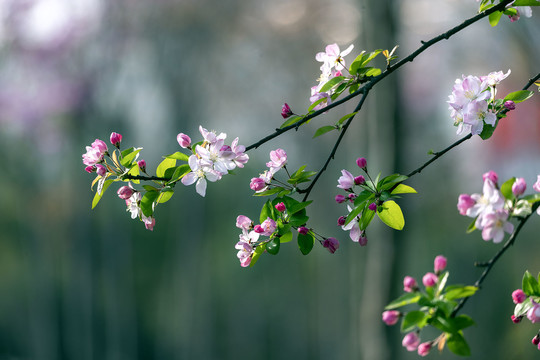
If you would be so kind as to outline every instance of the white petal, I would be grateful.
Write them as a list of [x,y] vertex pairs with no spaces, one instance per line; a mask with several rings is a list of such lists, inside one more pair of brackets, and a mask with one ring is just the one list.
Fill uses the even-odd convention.
[[194,181],[197,181],[198,177],[196,173],[192,172],[186,174],[181,180],[182,183],[187,186],[192,184],[196,182]]
[[199,179],[196,184],[196,192],[202,196],[205,197],[206,187],[207,187],[207,183],[205,178],[199,178]]

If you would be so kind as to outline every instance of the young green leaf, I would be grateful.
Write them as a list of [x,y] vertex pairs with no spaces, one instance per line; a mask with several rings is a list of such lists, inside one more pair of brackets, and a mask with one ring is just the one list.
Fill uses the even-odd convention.
[[511,4],[513,5],[511,6],[540,6],[540,2],[536,0],[517,0]]
[[133,147],[123,151],[122,150],[120,163],[125,167],[130,168],[132,161],[136,158],[137,154],[144,148],[133,148]]
[[150,217],[153,213],[153,204],[154,202],[158,197],[160,193],[152,191],[147,191],[142,197],[140,204],[141,210],[144,215],[148,217]]
[[540,289],[539,285],[538,280],[529,273],[527,270],[524,274],[522,281],[522,289],[525,294],[529,296],[540,296]]
[[515,197],[512,191],[512,186],[516,180],[516,179],[517,178],[513,177],[506,181],[502,184],[500,189],[502,194],[506,199],[510,200],[514,200],[516,198]]
[[294,115],[290,117],[280,126],[280,129],[294,124],[302,119],[302,118],[303,117]]
[[164,177],[165,175],[165,171],[168,169],[176,166],[176,159],[173,159],[165,158],[158,166],[156,170],[156,176],[159,177]]
[[274,207],[272,204],[271,200],[267,200],[265,204],[263,206],[260,214],[259,221],[260,223],[264,222],[267,218],[272,218],[270,219],[276,220],[275,211]]
[[495,27],[499,22],[503,13],[502,11],[495,11],[489,15],[489,22],[492,27]]
[[379,206],[380,210],[378,208],[377,213],[378,217],[388,226],[394,229],[398,230],[402,230],[404,226],[405,222],[402,211],[398,204],[392,200],[384,202],[382,206]]
[[287,208],[287,211],[289,215],[293,215],[293,214],[297,213],[308,206],[314,201],[312,200],[310,200],[310,201],[298,203],[293,205],[289,208]]
[[157,198],[157,203],[164,203],[170,200],[174,193],[174,190],[172,189],[162,190],[161,192],[158,199]]
[[329,132],[338,129],[334,126],[333,126],[327,125],[329,126],[324,126],[317,129],[313,137],[314,138],[315,138]]
[[103,195],[112,182],[114,182],[114,180],[105,180],[101,189],[101,192],[96,192],[93,199],[92,204],[92,209],[94,209],[97,205],[101,199]]
[[314,245],[314,239],[312,235],[308,233],[309,234],[304,234],[298,233],[298,244],[299,248],[303,255],[306,255],[310,253]]
[[266,245],[266,248],[267,252],[273,255],[275,255],[279,252],[280,246],[280,240],[278,237],[274,237],[273,239],[269,241]]
[[401,332],[406,333],[412,331],[416,328],[420,329],[426,325],[427,321],[430,317],[430,316],[422,311],[411,311],[406,314],[401,323]]
[[404,294],[398,298],[389,303],[389,304],[383,309],[388,310],[399,308],[410,304],[417,303],[421,296],[419,293],[413,292],[415,293],[408,293]]
[[444,296],[447,300],[453,300],[468,297],[474,295],[478,289],[477,287],[473,286],[461,286],[459,287],[455,287],[450,290],[447,290],[447,291]]
[[354,112],[349,114],[348,114],[339,119],[336,123],[336,126],[340,126],[346,121],[350,118],[356,115],[357,113],[358,112]]
[[254,193],[253,196],[268,196],[273,195],[285,189],[282,187],[274,187],[268,190],[257,193]]
[[168,155],[165,156],[165,158],[178,160],[187,162],[189,158],[189,156],[181,152],[175,152],[175,153]]
[[319,93],[327,92],[327,91],[331,89],[342,81],[344,80],[344,76],[336,76],[328,81],[320,88]]
[[407,185],[403,184],[398,184],[391,193],[391,195],[402,194],[413,193],[417,193],[417,191],[413,188]]
[[520,90],[520,91],[513,92],[507,95],[504,99],[504,101],[508,101],[510,100],[514,102],[515,103],[519,103],[524,101],[534,95],[533,91],[524,90]]
[[455,333],[447,334],[447,339],[446,343],[449,350],[455,354],[461,356],[470,356],[471,354],[470,348],[465,339],[460,331]]
[[266,243],[262,243],[256,247],[252,256],[252,259],[250,263],[250,267],[253,267],[258,260],[261,255],[265,252],[266,248]]
[[289,229],[289,231],[282,235],[281,235],[280,239],[280,243],[284,243],[289,242],[292,240],[293,236],[292,232]]

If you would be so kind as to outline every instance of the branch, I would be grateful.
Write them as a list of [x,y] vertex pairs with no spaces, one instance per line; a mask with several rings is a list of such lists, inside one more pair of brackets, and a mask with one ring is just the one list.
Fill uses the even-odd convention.
[[477,15],[466,20],[461,24],[434,38],[426,42],[422,41],[422,46],[412,53],[395,64],[388,67],[383,73],[378,76],[374,77],[363,86],[355,92],[347,96],[340,100],[328,105],[324,108],[313,113],[307,115],[297,122],[286,127],[277,130],[273,133],[254,143],[246,147],[246,151],[256,148],[276,137],[292,129],[297,129],[303,124],[309,120],[324,113],[361,94],[365,94],[366,89],[370,89],[376,84],[388,76],[396,70],[408,62],[412,62],[416,57],[433,45],[443,40],[448,39],[453,35],[494,12],[502,10],[514,0],[505,0],[497,5]]

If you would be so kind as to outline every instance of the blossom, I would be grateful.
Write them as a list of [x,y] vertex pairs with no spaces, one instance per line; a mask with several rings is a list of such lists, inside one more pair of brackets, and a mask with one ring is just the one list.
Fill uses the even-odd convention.
[[444,270],[445,269],[447,264],[447,260],[444,256],[440,255],[439,255],[435,257],[434,262],[434,272],[437,274]]
[[[239,236],[239,242],[234,246],[238,250],[237,256],[240,261],[241,267],[246,267],[250,264],[254,250],[253,244],[258,240],[259,234],[254,231],[246,232],[248,231],[243,231]],[[238,225],[238,219],[237,221],[237,227]]]
[[404,291],[407,292],[413,292],[417,290],[418,286],[416,281],[413,277],[409,276],[405,276],[404,281],[403,279]]
[[402,341],[402,345],[409,351],[415,351],[420,343],[420,339],[416,333],[415,332],[411,332],[407,334],[406,334]]
[[196,189],[197,193],[204,197],[205,195],[207,184],[206,179],[212,182],[218,181],[221,177],[220,173],[212,169],[212,163],[209,162],[203,159],[198,159],[195,155],[191,155],[188,160],[188,163],[192,171],[184,176],[181,180],[182,183],[187,186],[192,184],[196,182]]
[[110,136],[110,140],[111,144],[118,148],[122,139],[122,135],[118,133],[114,132],[112,132]]
[[491,180],[494,184],[497,184],[498,180],[498,175],[495,171],[491,170],[485,173],[484,173],[482,177],[483,181],[487,181],[485,180],[487,179]]
[[423,285],[426,287],[431,287],[435,285],[437,283],[438,279],[437,275],[436,275],[433,273],[429,272],[425,274],[422,279]]
[[106,143],[99,139],[96,139],[91,145],[86,147],[86,153],[82,155],[84,165],[90,165],[88,166],[94,165],[102,161],[103,157],[108,149]]
[[514,303],[517,304],[523,303],[526,300],[527,296],[523,291],[522,289],[518,289],[512,292],[512,298]]
[[225,139],[227,135],[224,133],[220,133],[218,136],[215,131],[209,131],[201,126],[199,126],[199,130],[205,141],[210,144],[214,144],[216,141]]
[[476,204],[476,200],[472,199],[470,195],[466,194],[460,194],[458,198],[458,202],[457,207],[461,215],[466,215],[468,210]]
[[377,205],[376,203],[372,203],[368,206],[369,210],[374,211],[377,209]]
[[191,143],[191,138],[187,135],[183,133],[179,133],[177,136],[177,141],[182,148],[186,148],[190,147]]
[[141,210],[139,205],[140,199],[141,201],[142,196],[140,192],[134,192],[129,198],[125,200],[126,202],[127,209],[131,214],[131,218],[134,219],[138,217],[141,212]]
[[345,61],[343,57],[349,54],[353,49],[355,45],[350,45],[347,49],[341,52],[339,47],[336,43],[326,46],[325,52],[320,52],[316,54],[316,60],[323,63],[322,67],[325,66],[330,69],[333,67],[338,71],[342,70],[346,66]]
[[131,186],[131,184],[128,185],[130,186],[122,186],[122,187],[118,189],[117,194],[119,198],[126,200],[130,198],[134,193],[135,191]]
[[309,231],[309,229],[303,226],[300,226],[297,231],[298,231],[299,235],[300,234],[306,235]]
[[339,226],[343,226],[345,224],[346,220],[347,219],[343,216],[340,216],[337,221],[337,225]]
[[196,153],[201,160],[205,160],[214,170],[222,175],[226,175],[229,170],[233,170],[236,166],[233,160],[236,156],[236,154],[230,150],[223,149],[223,139],[218,139],[213,143],[209,144],[206,148],[199,145],[196,146]]
[[510,68],[506,74],[505,75],[502,71],[492,72],[486,76],[481,76],[480,79],[482,80],[490,86],[495,86],[501,82],[503,80],[510,75],[511,71]]
[[498,116],[488,110],[488,105],[487,101],[473,101],[467,105],[463,114],[463,123],[471,125],[471,133],[474,135],[478,135],[482,132],[484,124],[488,124],[494,127]]
[[[521,15],[525,16],[526,17],[531,17],[532,15],[532,8],[529,6],[515,6],[517,7],[513,7],[517,12],[516,14],[511,16],[509,15],[511,22],[514,22],[520,19]],[[509,4],[510,6],[512,5],[510,4]]]
[[351,189],[355,183],[354,178],[354,177],[351,173],[344,169],[341,171],[342,175],[338,180],[338,184],[337,187],[346,190]]
[[510,100],[504,102],[504,107],[508,110],[510,111],[515,109],[516,107],[515,102]]
[[87,166],[85,167],[85,171],[89,173],[92,173],[96,171],[96,167],[92,165]]
[[540,322],[540,305],[533,300],[530,301],[533,303],[533,307],[527,312],[527,318],[533,323]]
[[287,155],[284,149],[279,148],[270,152],[270,161],[266,163],[266,166],[270,168],[271,171],[274,170],[273,172],[274,174],[280,169],[286,165],[287,161]]
[[267,219],[263,221],[260,225],[260,226],[262,229],[263,230],[262,235],[268,236],[272,235],[272,234],[276,229],[277,224],[276,223],[274,220],[268,217],[267,218]]
[[[349,231],[349,235],[352,241],[355,242],[359,242],[360,238],[362,237],[362,233],[360,229],[359,223],[358,216],[353,219],[347,224],[342,226],[342,230]],[[352,210],[350,206],[348,204],[347,207],[350,213],[351,209]]]
[[144,223],[147,230],[153,231],[154,226],[156,221],[154,217],[150,216],[151,217],[146,217],[143,213],[142,215],[142,220]]
[[285,119],[291,116],[293,113],[290,107],[287,103],[284,103],[281,110],[281,116]]
[[145,160],[144,159],[140,159],[142,160],[137,161],[137,164],[140,170],[144,172],[146,171],[146,165],[147,165]]
[[511,234],[514,229],[514,225],[507,221],[509,215],[507,210],[502,209],[498,209],[483,216],[483,223],[482,236],[483,240],[487,241],[492,239],[495,244],[501,242],[504,236],[504,232]]
[[423,357],[429,354],[432,344],[431,342],[423,342],[425,343],[421,343],[418,347],[418,355],[422,356]]
[[484,216],[504,207],[504,198],[498,189],[496,189],[495,184],[490,179],[486,177],[483,188],[483,194],[472,194],[471,197],[476,203],[466,211],[466,215],[470,217],[478,217],[474,225],[479,229],[483,229]]
[[339,194],[335,196],[335,201],[338,203],[342,203],[346,201],[346,197],[344,195],[340,194]]
[[402,316],[400,312],[396,310],[387,310],[389,311],[384,311],[382,314],[382,319],[385,324],[390,326],[395,324],[399,321],[399,317]]
[[521,195],[525,192],[526,188],[526,182],[524,178],[517,178],[513,184],[512,187],[512,193],[517,197]]
[[242,215],[239,215],[236,220],[236,227],[237,227],[245,231],[249,230],[252,226],[252,220],[246,216]]
[[309,99],[311,104],[312,104],[322,99],[324,99],[313,108],[314,112],[322,109],[329,105],[332,101],[331,96],[328,92],[318,92],[317,87],[313,87],[312,90],[312,94],[310,98]]
[[329,252],[333,254],[339,247],[339,241],[335,238],[331,237],[325,239],[322,244],[324,248],[326,248]]
[[264,191],[266,188],[267,187],[264,179],[260,178],[252,178],[250,184],[250,188],[255,191],[258,192]]
[[246,149],[244,145],[238,145],[239,139],[237,138],[239,137],[235,138],[231,144],[231,151],[236,155],[233,159],[234,162],[237,167],[242,168],[243,168],[245,163],[247,163],[249,159],[249,155],[245,154]]
[[360,175],[354,178],[354,182],[356,185],[360,185],[365,184],[365,180],[364,176]]

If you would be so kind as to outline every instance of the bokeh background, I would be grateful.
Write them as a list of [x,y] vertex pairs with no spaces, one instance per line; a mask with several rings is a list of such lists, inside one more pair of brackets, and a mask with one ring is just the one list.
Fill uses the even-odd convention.
[[[498,89],[500,95],[519,89],[540,70],[539,12],[512,24],[506,17],[495,29],[484,20],[434,47],[376,87],[314,193],[309,226],[342,242],[334,256],[319,246],[304,257],[293,243],[283,245],[278,256],[264,255],[253,268],[240,268],[234,247],[239,235],[234,223],[240,213],[256,219],[264,199],[252,196],[248,181],[262,171],[270,150],[281,147],[288,151],[290,168],[320,169],[338,135],[334,132],[312,140],[316,128],[332,123],[355,108],[352,102],[249,153],[251,160],[245,168],[209,186],[206,198],[199,197],[191,187],[178,186],[174,199],[158,208],[155,231],[147,231],[141,222],[131,220],[113,185],[96,209],[90,210],[92,176],[85,172],[80,156],[95,138],[107,139],[112,130],[124,135],[124,146],[139,146],[152,172],[163,155],[180,150],[175,135],[181,131],[197,139],[199,125],[225,132],[249,146],[281,124],[281,103],[288,102],[296,113],[304,112],[320,69],[313,56],[328,44],[356,45],[349,62],[363,49],[391,49],[399,43],[397,54],[403,58],[425,41],[475,14],[477,2],[466,0],[335,0],[331,2],[319,0],[0,0],[0,143],[2,175],[0,179],[0,359],[412,359],[418,356],[403,349],[398,327],[387,328],[379,318],[385,304],[401,294],[402,278],[408,274],[420,279],[438,254],[446,254],[452,283],[473,284],[481,272],[472,263],[489,259],[502,245],[482,242],[480,233],[464,234],[470,220],[459,215],[455,207],[459,193],[482,192],[481,175],[492,168],[503,180],[511,176],[525,177],[530,188],[540,170],[540,104],[537,98],[521,105],[505,119],[489,142],[474,138],[448,154],[408,182],[420,192],[400,200],[406,219],[405,229],[399,233],[374,223],[368,231],[369,246],[360,248],[335,223],[347,210],[333,201],[341,168],[360,174],[354,159],[365,155],[372,173],[409,172],[428,159],[427,150],[440,150],[457,139],[446,103],[455,79],[464,74],[484,75],[494,70],[513,71]],[[539,220],[532,218],[517,242],[492,271],[480,293],[468,302],[462,312],[473,316],[478,325],[464,331],[476,359],[536,358],[539,351],[529,342],[539,329],[527,321],[515,326],[510,320],[513,309],[510,293],[520,286],[523,271],[540,272],[538,234]],[[430,357],[444,359],[457,358],[446,350]],[[423,331],[423,341],[438,335]]]

